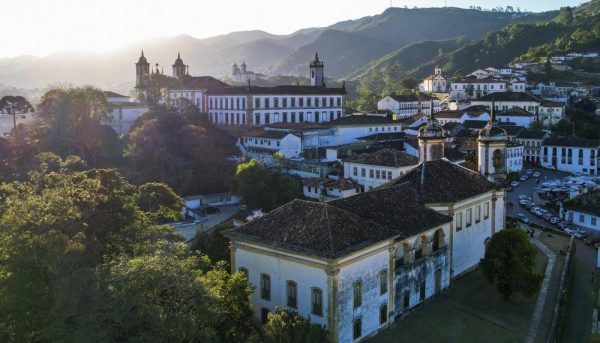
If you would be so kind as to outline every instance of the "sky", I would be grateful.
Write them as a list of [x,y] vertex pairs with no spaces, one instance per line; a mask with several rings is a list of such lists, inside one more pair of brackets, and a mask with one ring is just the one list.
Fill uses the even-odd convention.
[[[380,13],[390,6],[390,0],[155,0],[4,0],[2,6],[2,18],[0,22],[0,57],[13,57],[23,55],[44,56],[57,51],[105,52],[125,45],[136,40],[155,37],[166,37],[186,34],[199,38],[203,38],[235,31],[260,29],[274,34],[288,34],[302,28],[327,26],[336,22]],[[507,0],[500,3],[496,0],[392,0],[393,7],[441,7],[445,5],[459,7],[479,6],[486,8],[509,5],[536,12],[559,8],[566,5],[575,6],[585,1],[579,0]]]

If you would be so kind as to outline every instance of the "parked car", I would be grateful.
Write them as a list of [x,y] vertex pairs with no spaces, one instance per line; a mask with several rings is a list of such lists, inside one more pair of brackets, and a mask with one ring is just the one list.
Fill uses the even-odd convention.
[[518,215],[517,213],[517,219],[523,223],[528,224],[530,223],[530,220],[523,214],[519,213]]
[[570,226],[567,227],[566,228],[565,226],[564,231],[567,233],[572,235],[575,234],[575,233],[581,231],[578,228]]
[[534,173],[534,169],[533,169],[530,168],[526,170],[526,175],[530,175]]
[[541,175],[541,173],[536,171],[537,172],[535,172],[531,175],[535,178],[539,178]]
[[556,224],[558,223],[560,219],[559,218],[554,216],[555,217],[551,217],[549,221],[551,222],[549,223]]
[[543,213],[542,216],[543,219],[547,221],[550,221],[551,217],[552,219],[552,214],[548,213]]
[[520,177],[520,180],[523,182],[528,180],[528,176],[526,175],[524,175]]
[[510,187],[511,185],[514,189],[515,188],[519,186],[519,182],[517,181],[513,181],[510,183]]
[[590,234],[588,232],[582,231],[581,230],[576,232],[572,235],[576,238],[585,238],[589,236]]
[[520,195],[518,196],[519,200],[528,200],[528,196],[524,195]]

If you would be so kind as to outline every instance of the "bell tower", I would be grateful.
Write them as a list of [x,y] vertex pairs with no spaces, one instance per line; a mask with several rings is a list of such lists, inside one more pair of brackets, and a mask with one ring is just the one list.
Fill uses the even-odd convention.
[[431,110],[427,124],[419,129],[418,137],[419,147],[419,163],[440,159],[444,158],[444,144],[445,134],[443,128],[435,118],[434,113],[433,100],[430,100],[430,106]]
[[136,84],[135,89],[143,89],[147,86],[148,76],[150,73],[150,65],[147,60],[142,49],[141,55],[139,58],[137,63],[135,63],[136,69]]
[[506,163],[506,157],[508,142],[507,134],[505,130],[499,127],[495,112],[495,103],[492,99],[491,112],[491,118],[483,129],[479,132],[478,143],[478,165],[480,173],[490,182],[500,184],[506,179],[507,170]]
[[325,87],[324,70],[324,63],[319,60],[318,53],[316,53],[315,58],[310,64],[310,82],[311,86],[320,87]]
[[187,67],[186,66],[183,62],[180,56],[180,53],[178,53],[178,56],[175,62],[172,66],[173,73],[173,77],[177,78],[181,78],[186,75],[186,71]]

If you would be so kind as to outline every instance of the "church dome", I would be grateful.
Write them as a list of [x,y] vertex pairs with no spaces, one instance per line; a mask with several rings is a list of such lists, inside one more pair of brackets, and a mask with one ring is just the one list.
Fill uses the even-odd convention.
[[426,138],[444,138],[444,131],[442,126],[434,119],[430,119],[428,123],[424,126],[419,129],[419,132],[418,137],[421,138],[421,137]]
[[180,59],[180,55],[178,52],[178,56],[176,60],[175,61],[174,66],[185,66],[181,58]]

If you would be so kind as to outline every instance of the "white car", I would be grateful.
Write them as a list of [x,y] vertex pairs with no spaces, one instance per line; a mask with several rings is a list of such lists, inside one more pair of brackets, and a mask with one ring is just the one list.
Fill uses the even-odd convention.
[[514,188],[519,186],[519,182],[517,181],[512,181],[510,185]]
[[519,213],[518,215],[517,213],[517,216],[518,220],[526,224],[529,224],[530,221],[529,220],[524,214]]
[[539,178],[541,175],[541,173],[536,171],[536,172],[533,173],[533,177],[535,178]]
[[572,235],[580,231],[578,228],[574,227],[570,226],[572,227],[566,227],[565,226],[564,231],[567,233]]

